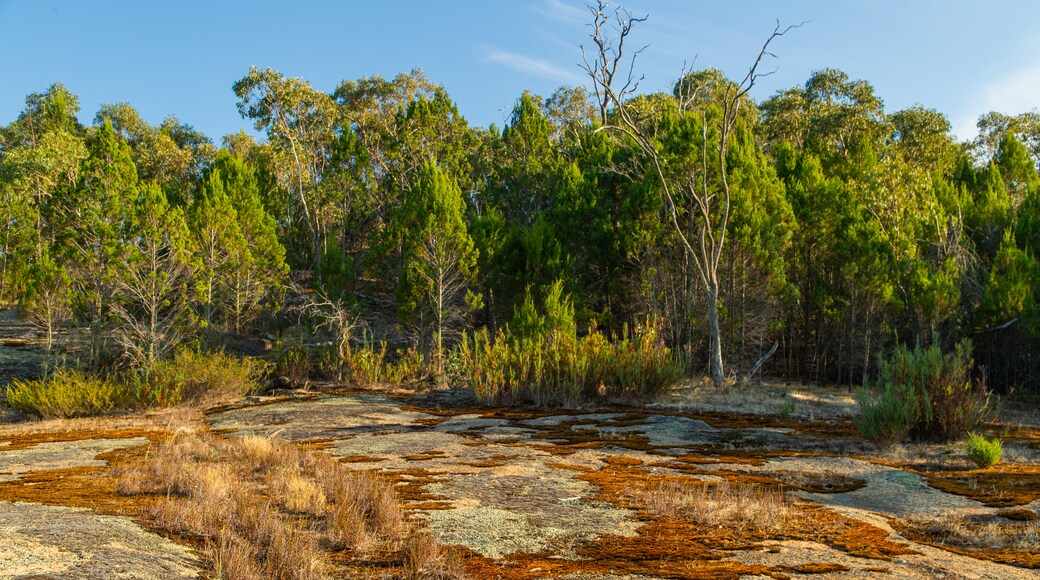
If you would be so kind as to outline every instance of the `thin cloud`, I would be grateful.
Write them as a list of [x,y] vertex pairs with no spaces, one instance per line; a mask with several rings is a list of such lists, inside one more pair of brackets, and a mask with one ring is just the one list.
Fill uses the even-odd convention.
[[955,118],[952,129],[955,135],[962,140],[972,139],[978,134],[977,121],[979,117],[991,111],[995,111],[1010,115],[1015,115],[1035,109],[1038,103],[1036,97],[1040,92],[1040,66],[1033,65],[1020,68],[1012,71],[984,86],[978,93],[971,106],[963,113]]
[[532,5],[532,8],[541,15],[572,24],[583,24],[589,21],[590,16],[587,9],[563,0],[542,0],[541,3]]
[[578,73],[561,68],[545,60],[491,48],[482,61],[496,63],[516,71],[540,78],[551,80],[568,84],[578,84],[584,79]]

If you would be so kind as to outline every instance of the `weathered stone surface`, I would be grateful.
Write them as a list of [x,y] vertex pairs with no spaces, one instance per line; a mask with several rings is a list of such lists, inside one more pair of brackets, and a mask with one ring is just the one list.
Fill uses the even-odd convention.
[[127,518],[98,515],[84,509],[0,502],[0,578],[31,577],[35,578],[134,579],[186,579],[198,577],[199,563],[190,550],[156,534],[149,532]]
[[110,451],[148,444],[148,439],[141,437],[120,439],[88,439],[73,441],[49,442],[38,443],[28,447],[12,449],[5,449],[0,445],[0,482],[18,479],[23,474],[29,471],[40,471],[80,467],[100,467],[106,464],[105,460],[97,459],[97,455]]

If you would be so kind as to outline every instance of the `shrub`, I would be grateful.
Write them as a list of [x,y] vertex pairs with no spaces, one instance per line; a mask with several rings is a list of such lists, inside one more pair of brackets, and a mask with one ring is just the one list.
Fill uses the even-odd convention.
[[878,396],[874,397],[862,390],[859,397],[862,413],[855,423],[863,436],[883,446],[899,441],[908,436],[917,440],[953,440],[976,428],[993,416],[995,409],[991,395],[982,380],[971,380],[970,373],[973,365],[970,341],[965,340],[958,344],[952,353],[943,354],[935,339],[931,347],[923,348],[918,344],[911,350],[902,345],[898,346],[888,358],[880,358],[878,376],[874,386]]
[[291,382],[299,384],[306,382],[310,376],[312,365],[307,349],[301,344],[286,344],[279,341],[275,344],[274,353],[274,371],[277,375],[287,377]]
[[20,411],[38,416],[45,419],[82,417],[102,414],[118,407],[128,406],[129,400],[125,388],[118,384],[105,378],[90,376],[79,371],[61,368],[43,379],[25,381],[15,380],[7,388],[7,401],[10,406]]
[[996,464],[1001,461],[1003,451],[1001,441],[998,439],[988,440],[983,436],[973,432],[969,432],[966,437],[965,446],[965,450],[967,455],[979,468],[984,469]]
[[911,402],[899,388],[883,388],[877,398],[872,398],[869,391],[861,390],[858,395],[858,400],[861,407],[861,414],[852,419],[853,424],[863,437],[873,442],[881,448],[886,449],[903,440],[910,431],[914,413]]
[[524,402],[542,406],[574,406],[583,400],[598,398],[640,400],[653,398],[676,383],[681,377],[681,370],[662,343],[655,329],[650,325],[638,327],[630,336],[627,331],[613,341],[594,328],[584,337],[578,338],[572,331],[516,336],[502,330],[494,338],[485,330],[474,334],[460,345],[456,370],[458,380],[466,383],[481,402],[489,404],[512,404]]
[[205,406],[236,400],[258,391],[262,380],[268,372],[268,364],[260,360],[249,358],[240,359],[221,352],[201,352],[190,349],[179,349],[171,361],[161,361],[152,365],[141,379],[135,396],[145,406],[171,406],[184,403]]
[[412,348],[389,355],[386,342],[373,343],[369,342],[351,350],[345,361],[349,379],[352,384],[361,387],[402,384],[421,380],[425,373],[425,361],[421,353]]

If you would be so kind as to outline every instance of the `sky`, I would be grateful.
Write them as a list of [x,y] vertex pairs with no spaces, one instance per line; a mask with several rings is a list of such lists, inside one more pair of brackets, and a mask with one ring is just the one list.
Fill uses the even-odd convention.
[[[588,85],[579,67],[582,44],[589,45],[590,17],[584,2],[571,0],[313,1],[209,1],[0,0],[0,125],[12,122],[23,108],[25,97],[60,81],[80,99],[82,121],[89,124],[102,103],[128,102],[152,125],[173,114],[219,143],[223,135],[252,127],[239,115],[231,85],[254,65],[308,80],[317,89],[331,93],[340,81],[378,75],[388,78],[418,68],[448,91],[472,126],[503,125],[524,89],[547,96],[561,85]],[[836,68],[873,85],[889,113],[917,104],[945,113],[959,139],[974,137],[977,117],[993,109],[1013,115],[1040,107],[1040,3],[1033,0],[980,2],[965,0],[633,0],[621,4],[634,14],[650,16],[631,33],[631,46],[647,46],[635,63],[645,92],[669,90],[684,68],[718,68],[732,78],[741,79],[775,25],[804,24],[770,45],[775,57],[762,66],[775,74],[761,79],[751,96],[761,101],[783,89],[804,84],[814,70]]]

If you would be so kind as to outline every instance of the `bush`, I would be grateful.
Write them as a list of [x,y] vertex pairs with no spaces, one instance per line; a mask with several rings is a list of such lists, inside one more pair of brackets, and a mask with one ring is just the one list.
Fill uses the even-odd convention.
[[425,375],[425,362],[421,353],[412,348],[389,355],[387,345],[384,341],[377,343],[366,343],[352,350],[346,358],[347,378],[354,386],[365,387],[400,384],[420,381]]
[[305,383],[310,377],[312,365],[307,349],[301,344],[286,344],[279,341],[275,344],[274,356],[275,373],[280,376],[284,376],[294,383]]
[[984,469],[996,464],[1001,461],[1003,449],[999,439],[988,440],[983,436],[970,431],[966,436],[965,449],[967,455],[979,468]]
[[911,350],[900,344],[888,358],[879,359],[878,379],[873,386],[878,395],[874,398],[868,391],[861,391],[858,399],[863,413],[853,421],[862,435],[882,446],[897,442],[908,436],[917,440],[953,440],[978,427],[993,416],[995,409],[991,395],[982,380],[973,381],[970,376],[973,363],[971,356],[971,342],[964,339],[952,353],[944,354],[934,340],[932,346],[925,349],[918,345]]
[[640,326],[631,336],[626,332],[612,342],[601,332],[593,328],[585,337],[579,339],[572,331],[516,336],[504,331],[492,338],[485,329],[474,334],[460,345],[455,380],[465,382],[478,398],[486,404],[530,403],[541,406],[574,406],[583,400],[599,398],[641,400],[653,398],[680,380],[681,370],[662,343],[653,326]]
[[858,395],[858,400],[861,407],[861,414],[852,419],[853,424],[863,437],[873,442],[884,450],[905,439],[911,428],[914,412],[910,401],[899,388],[883,388],[877,398],[872,398],[869,391],[861,390]]
[[119,407],[125,407],[131,403],[123,386],[104,378],[90,376],[78,371],[67,369],[60,369],[43,379],[26,381],[16,380],[9,385],[7,391],[7,401],[10,406],[25,413],[35,415],[45,419],[82,417],[102,414]]
[[221,352],[201,352],[189,349],[179,349],[172,360],[156,362],[141,378],[135,395],[142,405],[147,407],[158,406],[162,407],[183,404],[206,406],[240,399],[259,390],[261,382],[268,372],[268,363],[252,358],[239,359]]

